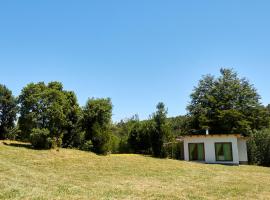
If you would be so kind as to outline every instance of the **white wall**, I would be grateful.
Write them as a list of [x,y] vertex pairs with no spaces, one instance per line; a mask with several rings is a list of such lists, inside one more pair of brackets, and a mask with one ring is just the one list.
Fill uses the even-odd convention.
[[248,162],[247,147],[246,140],[244,139],[239,138],[238,141],[238,146],[239,160],[240,162],[244,162],[244,163]]
[[[204,143],[205,149],[205,162],[207,163],[211,163],[230,164],[239,164],[238,142],[237,136],[233,135],[219,135],[221,136],[215,135],[216,136],[210,135],[203,135],[201,136],[195,136],[185,137],[184,142],[184,152],[185,160],[189,162],[189,153],[188,144],[191,143]],[[215,147],[215,143],[217,142],[231,142],[232,144],[233,157],[233,161],[231,162],[225,161],[219,162],[221,161],[216,162]]]

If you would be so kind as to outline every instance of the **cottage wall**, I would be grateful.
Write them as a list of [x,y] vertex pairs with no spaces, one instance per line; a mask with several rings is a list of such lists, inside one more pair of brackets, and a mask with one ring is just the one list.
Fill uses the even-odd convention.
[[240,164],[247,164],[248,162],[247,148],[246,139],[243,139],[239,138],[238,141],[238,146],[239,160]]
[[[208,163],[232,164],[234,164],[239,165],[238,138],[234,135],[201,135],[199,136],[189,136],[184,138],[184,156],[186,161],[189,161],[189,153],[188,144],[191,143],[204,143],[205,151],[205,162]],[[233,161],[216,161],[215,148],[215,143],[218,142],[231,142],[232,144]],[[247,160],[242,150],[244,151],[245,150],[245,146],[242,141],[239,141],[239,143],[241,147],[240,153],[241,157],[241,159]]]

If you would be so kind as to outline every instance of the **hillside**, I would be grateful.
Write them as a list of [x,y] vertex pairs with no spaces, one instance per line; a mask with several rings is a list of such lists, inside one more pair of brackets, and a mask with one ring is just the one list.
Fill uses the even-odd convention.
[[44,151],[31,150],[27,144],[6,141],[0,141],[0,199],[218,199],[222,198],[235,199],[270,199],[270,168],[266,168],[253,166],[232,166],[208,165],[172,160],[168,160],[156,159],[149,157],[137,155],[121,155],[99,156],[91,153],[74,150],[65,149]]

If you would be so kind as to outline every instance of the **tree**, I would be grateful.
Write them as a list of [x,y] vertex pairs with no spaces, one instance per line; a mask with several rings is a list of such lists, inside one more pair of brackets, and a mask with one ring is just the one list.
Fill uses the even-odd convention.
[[114,126],[113,127],[113,134],[117,136],[119,139],[119,150],[118,148],[119,153],[129,153],[131,152],[131,148],[129,142],[129,140],[130,134],[134,127],[139,121],[139,119],[138,115],[135,115],[125,120],[122,120]]
[[23,134],[22,139],[30,140],[30,134],[33,129],[47,129],[50,133],[49,137],[55,140],[56,145],[60,146],[62,142],[63,130],[67,122],[66,118],[68,106],[67,98],[64,91],[61,83],[55,82],[50,83],[46,86],[43,82],[36,83],[38,84],[31,83],[26,86],[19,97],[20,109],[19,126]]
[[15,97],[13,96],[11,91],[4,85],[0,84],[0,139],[6,139],[8,133],[10,129],[11,129],[14,127],[14,123],[16,119],[17,108],[16,101]]
[[65,111],[66,118],[66,122],[63,128],[63,147],[79,147],[82,143],[84,138],[84,134],[82,130],[80,122],[82,118],[82,111],[78,103],[77,98],[74,92],[66,91],[64,93],[67,99],[67,103]]
[[128,143],[133,152],[138,153],[142,153],[147,154],[151,153],[151,134],[154,128],[154,125],[152,120],[148,120],[142,121],[140,123],[139,119],[138,121],[136,121],[131,130],[129,134]]
[[18,123],[19,125],[20,130],[22,131],[20,137],[23,140],[29,140],[30,132],[31,132],[33,128],[38,128],[45,127],[45,118],[43,121],[43,112],[45,109],[45,105],[43,104],[42,95],[45,90],[46,90],[46,86],[44,82],[40,82],[36,84],[32,83],[31,83],[24,87],[18,99],[19,104],[20,108],[20,115]]
[[186,133],[188,125],[187,126],[189,118],[186,116],[176,116],[178,117],[174,117],[168,118],[169,128],[170,126],[173,135],[175,136],[184,135]]
[[87,101],[86,105],[83,109],[83,119],[82,121],[85,132],[85,137],[86,141],[91,140],[93,144],[93,151],[99,154],[106,154],[110,149],[109,143],[110,144],[111,133],[110,129],[112,113],[112,104],[110,99],[108,98],[104,98],[96,99],[92,98]]
[[162,157],[166,156],[163,154],[165,153],[163,147],[164,143],[170,139],[170,134],[169,127],[167,121],[167,110],[165,107],[164,103],[158,103],[157,108],[156,106],[157,110],[156,113],[153,114],[154,128],[152,131],[151,136],[151,140],[153,155],[156,157]]
[[198,86],[196,87],[191,95],[191,102],[187,108],[189,112],[190,120],[190,129],[209,129],[212,131],[217,131],[225,133],[231,133],[235,132],[244,134],[248,134],[252,130],[256,128],[263,128],[267,122],[262,118],[257,118],[257,114],[262,112],[261,105],[259,101],[260,97],[255,89],[246,78],[238,79],[238,74],[231,69],[220,69],[221,76],[217,78],[210,75],[204,76],[202,80],[200,80]]
[[249,160],[251,164],[256,164],[266,166],[270,166],[270,129],[265,129],[261,130],[256,130],[252,132],[251,136],[248,141],[248,152]]

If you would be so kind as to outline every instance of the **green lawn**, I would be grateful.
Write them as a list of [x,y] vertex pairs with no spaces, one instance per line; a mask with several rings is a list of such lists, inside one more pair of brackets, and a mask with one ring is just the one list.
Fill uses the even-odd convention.
[[[156,159],[139,155],[121,155],[99,156],[91,153],[74,150],[60,149],[60,151],[53,150],[45,151],[33,150],[22,144],[8,141],[0,141],[0,199],[92,199],[222,199],[270,199],[270,168],[259,167],[255,166],[233,166],[211,165],[200,164],[166,159]],[[3,142],[7,143],[5,146]]]

